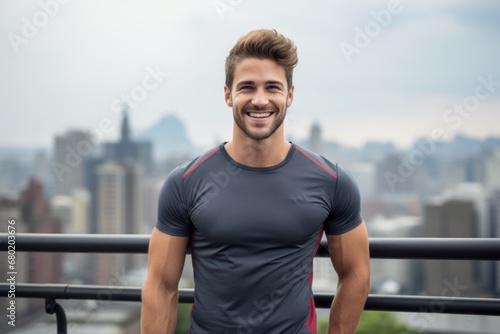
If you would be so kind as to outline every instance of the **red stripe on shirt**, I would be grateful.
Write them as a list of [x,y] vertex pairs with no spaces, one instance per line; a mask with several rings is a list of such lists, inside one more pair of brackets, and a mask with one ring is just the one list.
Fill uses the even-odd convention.
[[314,163],[336,179],[337,179],[337,174],[328,168],[312,157],[306,152],[304,150],[297,146],[296,149],[309,159]]
[[198,167],[205,161],[218,151],[220,150],[220,147],[217,147],[210,152],[204,157],[188,169],[182,176],[184,178],[186,177]]
[[[309,316],[306,322],[306,326],[309,330],[311,334],[317,334],[317,320],[316,313],[315,304],[313,296],[312,295],[309,299]],[[313,260],[318,250],[323,234],[323,227],[322,227],[318,236],[315,248],[313,254],[313,258],[311,261],[311,270],[308,281],[312,292],[313,272]]]

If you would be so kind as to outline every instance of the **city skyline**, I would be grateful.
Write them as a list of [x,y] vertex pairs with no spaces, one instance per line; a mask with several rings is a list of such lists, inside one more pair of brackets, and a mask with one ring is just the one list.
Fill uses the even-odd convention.
[[[319,121],[312,121],[310,124],[304,125],[303,134],[295,138],[294,133],[286,135],[287,139],[294,140],[295,143],[305,142],[311,139],[311,129],[319,125],[322,132],[322,139],[325,143],[329,143],[350,149],[361,149],[373,144],[389,145],[393,145],[396,150],[403,151],[410,149],[421,140],[429,139],[437,143],[451,143],[457,138],[466,138],[475,141],[495,140],[500,139],[500,132],[496,134],[477,135],[459,131],[450,133],[446,137],[436,138],[432,138],[432,131],[442,128],[437,127],[430,131],[429,136],[417,136],[404,145],[398,145],[398,141],[393,139],[380,139],[376,138],[372,139],[368,138],[364,141],[356,144],[327,137],[328,133],[328,128],[322,127],[323,123]],[[101,136],[100,128],[88,128],[75,126],[63,128],[52,136],[47,144],[34,143],[25,145],[12,141],[8,143],[0,143],[0,150],[3,150],[15,152],[16,149],[26,149],[35,154],[37,150],[48,151],[52,151],[55,138],[69,132],[78,131],[88,132],[88,137],[95,145],[104,147],[110,143],[120,142],[120,133],[121,120],[117,118],[116,125],[113,121],[113,129],[105,136]],[[160,125],[165,125],[165,118],[177,121],[171,125],[175,127],[178,121],[187,131],[189,127],[188,123],[183,122],[182,117],[174,113],[165,113],[155,122],[145,128],[139,128],[135,125],[131,123],[130,130],[130,135],[132,139],[144,139],[144,134],[154,129],[158,131]],[[213,141],[203,142],[195,142],[192,148],[193,152],[199,152],[219,144],[224,140],[216,136]],[[179,139],[192,141],[190,134],[186,131],[185,136]],[[11,153],[10,156],[14,157]]]
[[275,28],[295,41],[299,51],[299,63],[295,72],[296,98],[289,111],[286,127],[289,135],[299,139],[307,137],[310,126],[315,122],[322,123],[325,138],[350,146],[359,146],[368,141],[394,142],[399,147],[407,146],[419,137],[431,137],[435,129],[442,129],[449,138],[458,133],[478,138],[500,135],[497,125],[500,120],[500,69],[497,61],[500,57],[500,24],[496,18],[500,12],[500,4],[494,1],[444,1],[437,3],[369,1],[307,3],[222,1],[150,2],[146,3],[109,1],[101,4],[46,0],[7,3],[0,16],[0,31],[4,37],[0,42],[1,100],[0,146],[51,146],[53,137],[69,128],[102,129],[103,125],[114,126],[115,131],[104,134],[102,142],[117,139],[120,120],[118,104],[126,95],[132,105],[131,116],[140,131],[152,125],[165,114],[174,113],[185,122],[189,136],[197,146],[210,146],[213,142],[230,139],[232,124],[231,110],[223,102],[224,59],[238,37],[255,28]]

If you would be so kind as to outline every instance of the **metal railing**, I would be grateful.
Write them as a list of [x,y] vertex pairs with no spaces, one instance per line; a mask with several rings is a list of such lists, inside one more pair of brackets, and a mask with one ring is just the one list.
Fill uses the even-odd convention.
[[[457,260],[481,260],[500,261],[500,239],[488,238],[475,239],[441,238],[370,238],[370,258],[387,259]],[[27,234],[17,233],[15,237],[16,252],[49,252],[82,253],[147,253],[150,235],[108,235],[86,234]],[[385,295],[370,294],[365,305],[366,310],[482,315],[500,315],[500,299],[496,298],[449,297],[441,296]],[[55,299],[90,299],[101,300],[105,295],[107,301],[141,301],[141,287],[128,287],[62,284],[25,284],[16,284],[16,297],[27,298],[45,298],[46,312],[50,314],[56,314],[58,333],[66,333],[67,326],[65,312]],[[314,300],[317,308],[329,308],[336,294],[314,293]],[[179,303],[193,303],[194,289],[179,289]],[[2,233],[0,237],[0,251],[8,251],[8,234]],[[328,251],[326,243],[322,241],[316,257],[328,257]],[[7,297],[9,290],[9,283],[0,283],[0,297]],[[439,307],[431,306],[439,303]]]

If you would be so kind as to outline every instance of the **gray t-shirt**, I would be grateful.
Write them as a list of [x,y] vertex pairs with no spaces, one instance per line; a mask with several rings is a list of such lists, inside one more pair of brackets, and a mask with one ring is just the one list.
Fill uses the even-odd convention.
[[323,233],[332,234],[342,234],[356,227],[362,222],[359,190],[352,176],[336,164],[293,143],[285,160],[273,167],[255,168],[242,165],[232,159],[222,145],[193,160],[176,168],[167,178],[160,193],[157,229],[170,235],[190,237],[195,285],[194,304],[191,315],[191,334],[211,333],[316,334],[316,315],[312,291],[312,264]]

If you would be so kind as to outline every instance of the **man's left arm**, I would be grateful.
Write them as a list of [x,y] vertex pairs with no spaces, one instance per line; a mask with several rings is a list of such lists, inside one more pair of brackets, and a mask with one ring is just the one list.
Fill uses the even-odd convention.
[[368,236],[365,223],[363,222],[346,233],[337,235],[327,234],[328,246],[332,263],[339,279],[336,293],[330,311],[328,334],[350,334],[354,333],[362,313],[370,288],[370,261]]

